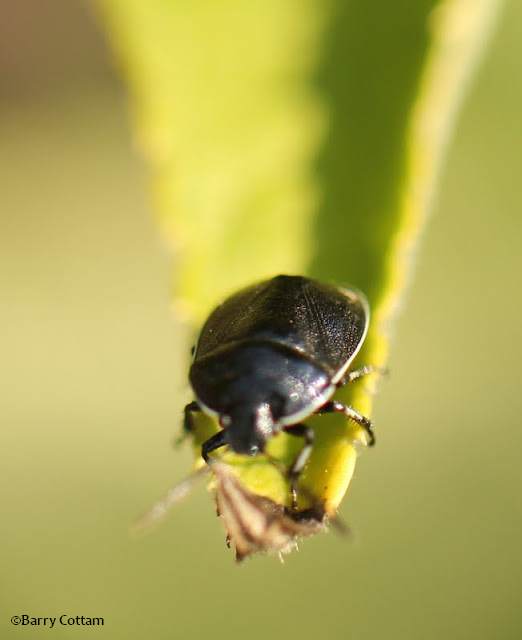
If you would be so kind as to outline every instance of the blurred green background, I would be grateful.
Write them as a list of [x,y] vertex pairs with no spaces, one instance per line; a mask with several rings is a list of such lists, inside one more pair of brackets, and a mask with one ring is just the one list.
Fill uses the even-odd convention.
[[[2,361],[0,388],[2,489],[0,636],[36,638],[47,632],[59,637],[162,638],[316,637],[343,638],[518,638],[522,636],[521,467],[520,327],[521,193],[517,180],[522,158],[520,58],[522,54],[522,5],[509,2],[462,113],[429,227],[421,244],[416,271],[392,344],[391,374],[375,404],[380,446],[361,457],[342,514],[355,531],[351,542],[329,534],[308,541],[282,565],[274,558],[257,558],[240,568],[235,567],[209,497],[201,486],[154,535],[135,541],[128,536],[128,524],[176,479],[185,475],[191,463],[189,451],[173,451],[170,442],[179,429],[179,410],[189,394],[184,385],[187,359],[184,329],[172,317],[170,305],[170,259],[152,220],[145,170],[131,144],[125,96],[90,13],[79,4],[31,2],[2,4],[0,112],[2,328],[0,334]],[[104,628],[12,628],[9,617],[24,613],[36,616],[74,615],[105,616]]]

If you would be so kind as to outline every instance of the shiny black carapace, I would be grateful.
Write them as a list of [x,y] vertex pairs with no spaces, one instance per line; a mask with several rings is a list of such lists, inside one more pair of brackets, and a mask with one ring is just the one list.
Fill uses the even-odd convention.
[[296,481],[311,452],[314,433],[312,429],[300,422],[314,413],[341,412],[365,429],[369,444],[375,443],[371,422],[352,408],[331,399],[336,388],[374,371],[370,366],[349,372],[349,367],[364,342],[369,324],[369,308],[366,299],[360,292],[324,284],[305,277],[281,275],[246,288],[231,296],[213,311],[203,327],[194,351],[194,357],[189,376],[197,400],[185,407],[185,428],[191,431],[191,412],[202,411],[218,418],[222,429],[202,444],[202,457],[209,463],[209,453],[227,444],[237,453],[253,455],[263,451],[267,440],[281,431],[304,438],[305,445],[288,471],[294,504],[296,499]]

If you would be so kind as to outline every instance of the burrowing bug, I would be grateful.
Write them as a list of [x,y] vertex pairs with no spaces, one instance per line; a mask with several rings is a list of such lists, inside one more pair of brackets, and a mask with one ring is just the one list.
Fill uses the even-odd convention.
[[374,444],[375,439],[371,422],[354,409],[332,399],[337,388],[373,371],[371,366],[349,372],[349,367],[364,342],[369,324],[369,306],[363,294],[353,290],[321,283],[307,277],[280,275],[241,290],[227,299],[211,313],[203,327],[195,348],[189,376],[196,400],[185,407],[185,429],[191,431],[191,413],[201,411],[218,418],[221,429],[202,444],[201,454],[206,462],[211,462],[210,453],[226,444],[236,453],[254,455],[263,452],[267,441],[281,431],[304,438],[305,445],[288,469],[293,501],[296,505],[296,482],[313,448],[314,430],[301,422],[314,414],[340,412],[366,430],[368,445]]

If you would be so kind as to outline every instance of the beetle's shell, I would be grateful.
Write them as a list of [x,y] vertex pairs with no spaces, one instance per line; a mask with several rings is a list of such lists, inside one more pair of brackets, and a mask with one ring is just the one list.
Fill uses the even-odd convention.
[[229,298],[214,310],[201,331],[194,358],[194,363],[238,344],[274,343],[293,350],[325,372],[333,383],[339,382],[365,339],[369,321],[368,303],[361,293],[321,283],[305,277],[281,275],[244,289]]

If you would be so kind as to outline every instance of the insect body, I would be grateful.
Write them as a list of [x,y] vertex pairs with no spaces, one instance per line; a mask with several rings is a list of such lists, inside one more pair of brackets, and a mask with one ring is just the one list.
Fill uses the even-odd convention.
[[301,422],[313,414],[332,412],[343,413],[366,430],[369,445],[375,443],[371,422],[352,408],[331,399],[337,388],[372,371],[370,367],[350,372],[349,367],[364,341],[369,323],[369,307],[362,293],[321,283],[305,277],[281,275],[244,289],[227,299],[212,312],[201,330],[189,376],[197,400],[185,407],[185,428],[191,430],[191,413],[201,410],[218,418],[221,430],[202,444],[202,457],[209,463],[211,452],[227,444],[236,453],[254,455],[263,452],[268,440],[281,431],[304,438],[305,445],[288,470],[294,504],[296,504],[296,481],[312,450],[314,431]]

